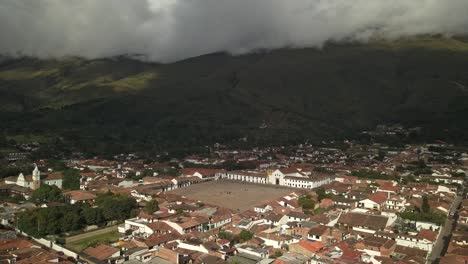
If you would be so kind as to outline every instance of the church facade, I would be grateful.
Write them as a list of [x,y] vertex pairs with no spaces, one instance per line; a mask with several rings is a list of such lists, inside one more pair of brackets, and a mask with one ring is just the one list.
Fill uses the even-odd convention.
[[63,179],[63,175],[60,173],[54,173],[43,175],[41,177],[41,173],[36,165],[33,171],[32,170],[32,175],[28,175],[26,176],[22,173],[20,173],[16,180],[12,179],[13,180],[6,180],[5,183],[10,184],[15,184],[22,187],[28,188],[34,190],[39,188],[43,184],[50,185],[54,185],[58,187],[58,188],[62,188]]

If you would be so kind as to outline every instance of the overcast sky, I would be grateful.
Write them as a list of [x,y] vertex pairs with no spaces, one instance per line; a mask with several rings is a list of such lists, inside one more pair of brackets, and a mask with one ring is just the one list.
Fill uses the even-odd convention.
[[460,34],[468,32],[468,0],[0,0],[0,53],[11,55],[19,54],[42,57],[58,57],[66,55],[83,56],[89,58],[104,57],[125,54],[143,54],[150,60],[167,62],[218,51],[227,51],[235,54],[247,52],[258,48],[301,47],[321,46],[326,40],[340,40],[344,38],[355,38],[364,39],[377,32],[390,37],[407,35],[433,33]]

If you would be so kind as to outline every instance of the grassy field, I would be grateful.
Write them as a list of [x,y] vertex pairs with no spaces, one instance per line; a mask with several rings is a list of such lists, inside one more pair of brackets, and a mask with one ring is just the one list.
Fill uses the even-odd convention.
[[96,245],[100,243],[104,243],[106,244],[118,241],[119,239],[119,234],[116,230],[111,230],[111,231],[93,236],[82,238],[84,239],[75,240],[66,244],[66,247],[76,252],[80,252],[87,248],[87,247]]

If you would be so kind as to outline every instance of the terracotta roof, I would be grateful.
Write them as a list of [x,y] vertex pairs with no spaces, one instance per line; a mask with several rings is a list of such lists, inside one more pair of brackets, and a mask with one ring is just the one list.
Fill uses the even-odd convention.
[[274,213],[271,213],[264,218],[266,220],[268,220],[273,222],[277,222],[280,221],[283,216],[283,215],[278,214]]
[[416,238],[421,239],[425,239],[429,241],[435,242],[438,236],[438,233],[434,231],[427,229],[422,229],[418,234],[416,237]]
[[97,196],[92,193],[91,193],[87,191],[75,190],[73,191],[65,192],[65,195],[69,197],[70,199],[78,201],[88,200],[92,200],[97,198]]
[[305,240],[301,240],[298,244],[297,242],[298,245],[311,252],[316,252],[323,248],[325,246],[322,242],[316,241],[313,242]]
[[89,256],[99,260],[105,260],[109,258],[116,253],[119,252],[119,249],[107,245],[101,244],[96,247],[89,247],[87,248],[82,252]]
[[390,239],[379,237],[372,236],[374,237],[369,237],[365,238],[362,242],[367,246],[374,247],[389,249],[395,245],[396,243],[395,241]]
[[369,196],[368,199],[380,205],[386,202],[387,200],[387,195],[383,193],[379,192],[378,192]]
[[50,173],[43,176],[41,174],[41,180],[56,180],[63,179],[63,174],[59,172],[52,172],[54,173]]
[[338,220],[338,223],[343,224],[350,226],[357,227],[361,226],[371,228],[375,230],[384,229],[386,226],[388,219],[387,217],[382,216],[365,214],[357,213],[348,213],[346,214],[342,214]]
[[329,231],[330,228],[326,226],[322,225],[317,225],[309,229],[309,231],[308,234],[313,235],[321,236],[325,234]]
[[167,234],[154,234],[148,237],[144,242],[148,247],[150,247],[158,245],[166,244],[166,243],[174,241],[180,238],[181,236],[175,233],[169,233]]

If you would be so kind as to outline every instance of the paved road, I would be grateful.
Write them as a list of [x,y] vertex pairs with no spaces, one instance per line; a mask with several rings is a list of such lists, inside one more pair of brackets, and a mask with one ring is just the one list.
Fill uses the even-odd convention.
[[[451,238],[451,234],[455,227],[455,219],[449,216],[444,225],[433,249],[430,257],[428,258],[427,263],[437,263],[440,257],[444,255],[447,249],[449,242]],[[457,196],[452,205],[450,212],[455,212],[460,204],[462,200],[462,196]]]
[[111,226],[113,227],[103,228],[105,229],[100,229],[93,231],[85,233],[70,237],[66,238],[66,243],[70,243],[76,241],[87,238],[103,234],[108,233],[113,231],[117,231],[118,227],[119,226]]

